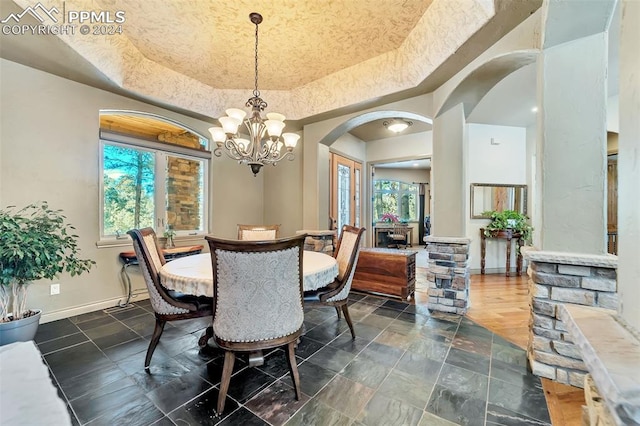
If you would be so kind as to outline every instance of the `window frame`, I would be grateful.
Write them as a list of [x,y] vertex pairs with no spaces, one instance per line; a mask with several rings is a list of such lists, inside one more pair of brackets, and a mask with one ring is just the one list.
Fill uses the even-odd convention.
[[[388,212],[393,213],[402,220],[401,204],[400,201],[404,194],[414,194],[416,203],[416,216],[412,218],[407,219],[407,222],[420,222],[419,202],[419,198],[420,192],[417,184],[410,183],[395,179],[388,179],[384,178],[382,179],[373,179],[372,185],[373,189],[372,200],[372,212],[374,216],[376,214],[376,210],[375,206],[376,202],[376,196],[379,194],[390,194],[394,193],[397,194],[397,203],[395,212]],[[384,189],[376,189],[376,183],[382,181],[392,183],[397,183],[398,190]],[[415,187],[414,191],[406,189],[402,189],[404,184],[409,187]],[[374,222],[379,221],[379,218],[374,218]]]
[[[202,211],[201,221],[203,225],[201,230],[184,230],[176,231],[176,237],[200,237],[209,233],[209,212],[210,196],[209,196],[211,152],[156,141],[146,140],[138,137],[119,134],[100,130],[99,141],[99,242],[112,242],[131,239],[128,235],[104,235],[104,149],[105,145],[116,146],[153,152],[155,161],[154,168],[154,229],[157,235],[162,236],[165,230],[167,214],[166,203],[166,180],[167,176],[166,165],[168,156],[184,158],[191,161],[200,161],[203,166]],[[209,142],[209,140],[194,132],[199,137]]]

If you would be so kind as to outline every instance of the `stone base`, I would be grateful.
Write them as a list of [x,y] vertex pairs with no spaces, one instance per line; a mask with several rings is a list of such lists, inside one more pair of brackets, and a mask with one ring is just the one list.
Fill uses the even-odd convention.
[[334,247],[334,241],[336,237],[336,230],[301,230],[296,232],[296,234],[308,234],[305,239],[304,250],[310,251],[321,252],[329,255],[333,255]]
[[588,373],[585,377],[584,385],[586,406],[584,411],[586,415],[586,424],[583,420],[583,424],[590,426],[616,426],[616,423],[599,393],[591,376]]
[[579,347],[575,345],[575,337],[568,331],[566,323],[560,316],[560,307],[566,304],[574,304],[607,308],[615,308],[617,304],[616,281],[616,256],[599,256],[574,253],[565,253],[538,251],[531,247],[522,247],[523,257],[531,264],[528,269],[531,314],[529,328],[528,359],[534,374],[562,383],[582,388],[587,370]]
[[469,298],[470,276],[468,265],[469,261],[469,251],[470,239],[461,238],[434,237],[430,236],[426,238],[429,257],[427,270],[428,296],[428,309],[438,311],[462,315],[466,313],[469,306]]

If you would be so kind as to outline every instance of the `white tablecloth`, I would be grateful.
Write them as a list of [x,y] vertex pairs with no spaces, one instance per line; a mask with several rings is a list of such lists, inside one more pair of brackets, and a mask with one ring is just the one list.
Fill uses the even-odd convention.
[[[196,255],[179,258],[165,264],[159,271],[162,283],[166,288],[186,294],[213,297],[213,277],[210,252]],[[303,270],[304,278],[303,287],[305,291],[315,290],[331,283],[338,273],[338,267],[335,258],[319,252],[305,251],[303,255]]]

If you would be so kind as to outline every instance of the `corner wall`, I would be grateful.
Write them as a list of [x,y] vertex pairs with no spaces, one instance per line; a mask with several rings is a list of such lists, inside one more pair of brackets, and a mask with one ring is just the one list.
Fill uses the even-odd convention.
[[[2,113],[0,120],[0,207],[11,205],[23,206],[39,200],[47,200],[52,208],[63,209],[69,220],[77,229],[82,256],[95,260],[98,264],[88,273],[75,278],[63,273],[56,281],[61,284],[61,295],[50,296],[47,282],[38,282],[30,287],[28,307],[43,308],[44,320],[65,317],[65,312],[79,313],[114,306],[125,294],[120,278],[119,252],[132,249],[128,241],[123,246],[96,248],[99,237],[99,109],[123,109],[144,111],[168,117],[205,135],[210,124],[202,121],[68,80],[2,59],[0,63],[2,82],[0,89],[0,102]],[[209,228],[213,234],[225,237],[235,237],[237,222],[261,222],[263,217],[263,175],[254,178],[247,166],[241,166],[227,158],[214,158],[211,163]],[[130,268],[134,289],[145,288],[141,277],[134,268]],[[205,243],[199,238],[198,244]]]

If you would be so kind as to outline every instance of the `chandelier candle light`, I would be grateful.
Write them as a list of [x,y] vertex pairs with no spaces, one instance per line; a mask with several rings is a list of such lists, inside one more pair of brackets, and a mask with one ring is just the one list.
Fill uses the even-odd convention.
[[[264,164],[271,164],[275,166],[277,162],[286,158],[290,160],[294,159],[293,151],[300,136],[294,133],[283,133],[285,116],[278,113],[266,113],[267,120],[263,120],[260,113],[267,107],[267,103],[261,98],[258,88],[258,26],[264,18],[259,14],[254,12],[249,15],[251,21],[255,26],[255,86],[252,97],[244,105],[251,108],[251,115],[245,119],[246,113],[243,109],[231,108],[225,111],[227,115],[218,119],[222,127],[213,127],[209,128],[213,141],[217,144],[213,154],[220,158],[223,151],[231,158],[236,160],[241,164],[248,164],[255,177]],[[245,123],[248,133],[248,139],[239,134],[238,129],[241,123]]]

